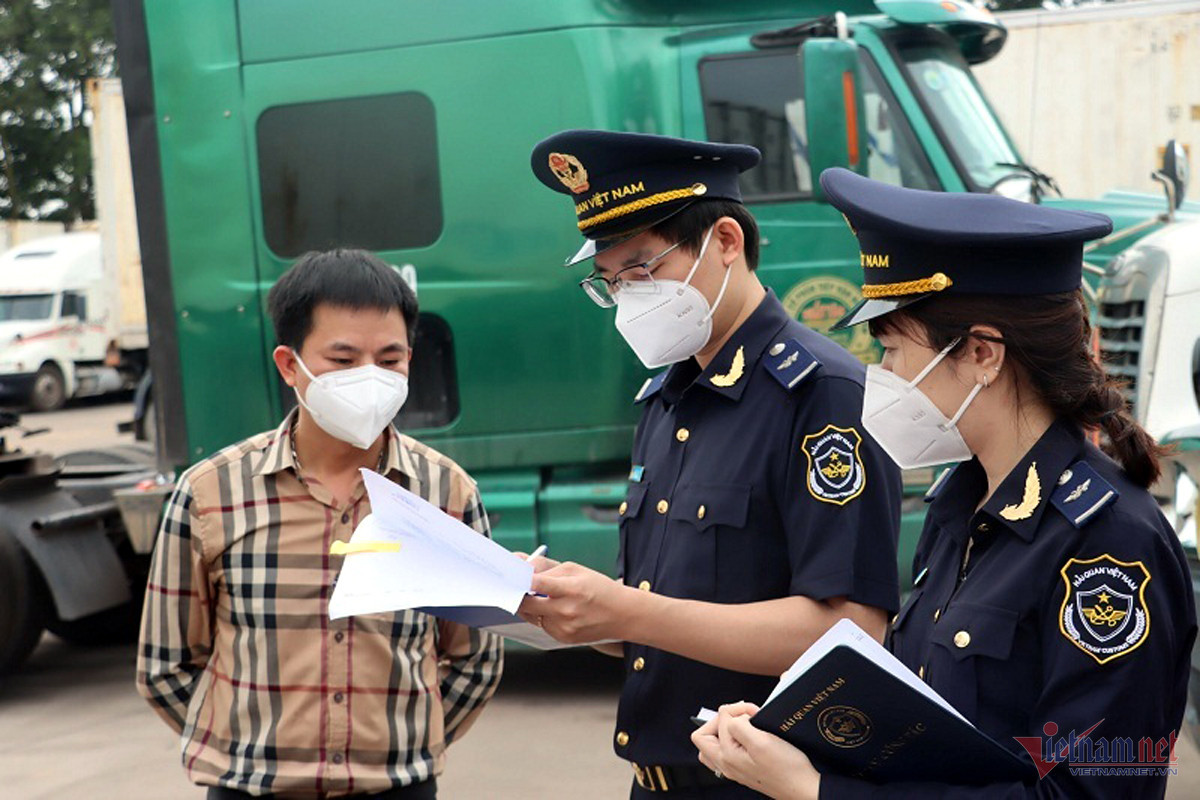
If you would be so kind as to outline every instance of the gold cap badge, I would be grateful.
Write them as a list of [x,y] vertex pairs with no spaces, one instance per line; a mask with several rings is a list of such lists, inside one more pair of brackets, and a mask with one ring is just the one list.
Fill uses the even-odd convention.
[[548,157],[548,164],[551,170],[566,187],[574,194],[579,194],[589,189],[588,174],[586,170],[578,159],[572,155],[560,153],[550,153]]

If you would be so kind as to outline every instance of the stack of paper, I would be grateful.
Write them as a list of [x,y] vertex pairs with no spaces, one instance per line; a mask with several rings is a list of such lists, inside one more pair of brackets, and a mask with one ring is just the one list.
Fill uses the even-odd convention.
[[355,529],[328,608],[331,620],[354,615],[417,609],[474,627],[484,628],[541,649],[565,647],[537,627],[526,623],[514,614],[531,587],[533,568],[529,563],[414,494],[366,468],[362,471],[373,511]]

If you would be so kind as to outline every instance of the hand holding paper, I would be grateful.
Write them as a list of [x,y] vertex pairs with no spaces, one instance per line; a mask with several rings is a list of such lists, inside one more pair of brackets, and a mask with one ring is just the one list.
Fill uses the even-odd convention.
[[530,590],[534,566],[424,500],[374,472],[363,469],[364,479],[373,512],[361,521],[348,543],[335,542],[330,552],[346,555],[328,608],[332,619],[354,615],[417,609],[459,623],[488,630],[544,650],[566,646],[514,614]]

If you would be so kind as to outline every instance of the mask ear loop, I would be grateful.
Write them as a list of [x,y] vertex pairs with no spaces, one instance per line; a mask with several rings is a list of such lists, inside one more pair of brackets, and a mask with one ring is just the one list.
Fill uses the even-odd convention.
[[[294,348],[291,348],[292,352],[301,368],[309,378],[311,382],[317,382],[316,378],[307,367]],[[300,392],[298,386],[293,386],[293,391],[300,406],[312,413],[311,409]]]
[[938,426],[945,430],[955,427],[971,403],[975,398],[987,385],[986,382],[976,384],[953,417],[943,426]]
[[961,340],[962,337],[956,337],[932,360],[927,364],[909,384],[910,388],[914,387],[922,381],[945,357]]
[[695,260],[691,269],[683,282],[685,285],[689,285],[705,253],[712,235],[715,230],[715,223],[707,232],[703,241],[701,249]]
[[317,380],[303,361],[296,350],[294,348],[290,348],[298,363],[308,378],[313,381]]
[[720,304],[727,287],[732,271],[732,266],[726,268],[726,273],[717,297],[710,309],[708,314],[705,319],[706,321],[712,318],[717,308]]

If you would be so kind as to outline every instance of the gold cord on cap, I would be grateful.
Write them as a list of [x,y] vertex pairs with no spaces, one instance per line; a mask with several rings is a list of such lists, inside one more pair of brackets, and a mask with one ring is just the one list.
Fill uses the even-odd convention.
[[941,291],[953,285],[953,281],[943,273],[939,272],[927,278],[897,283],[863,285],[862,294],[864,298],[869,299],[881,298]]
[[656,194],[621,205],[595,215],[585,220],[578,220],[578,228],[582,231],[604,222],[656,205],[681,199],[700,196],[706,193],[707,187],[702,183],[697,183],[688,188],[673,190]]

